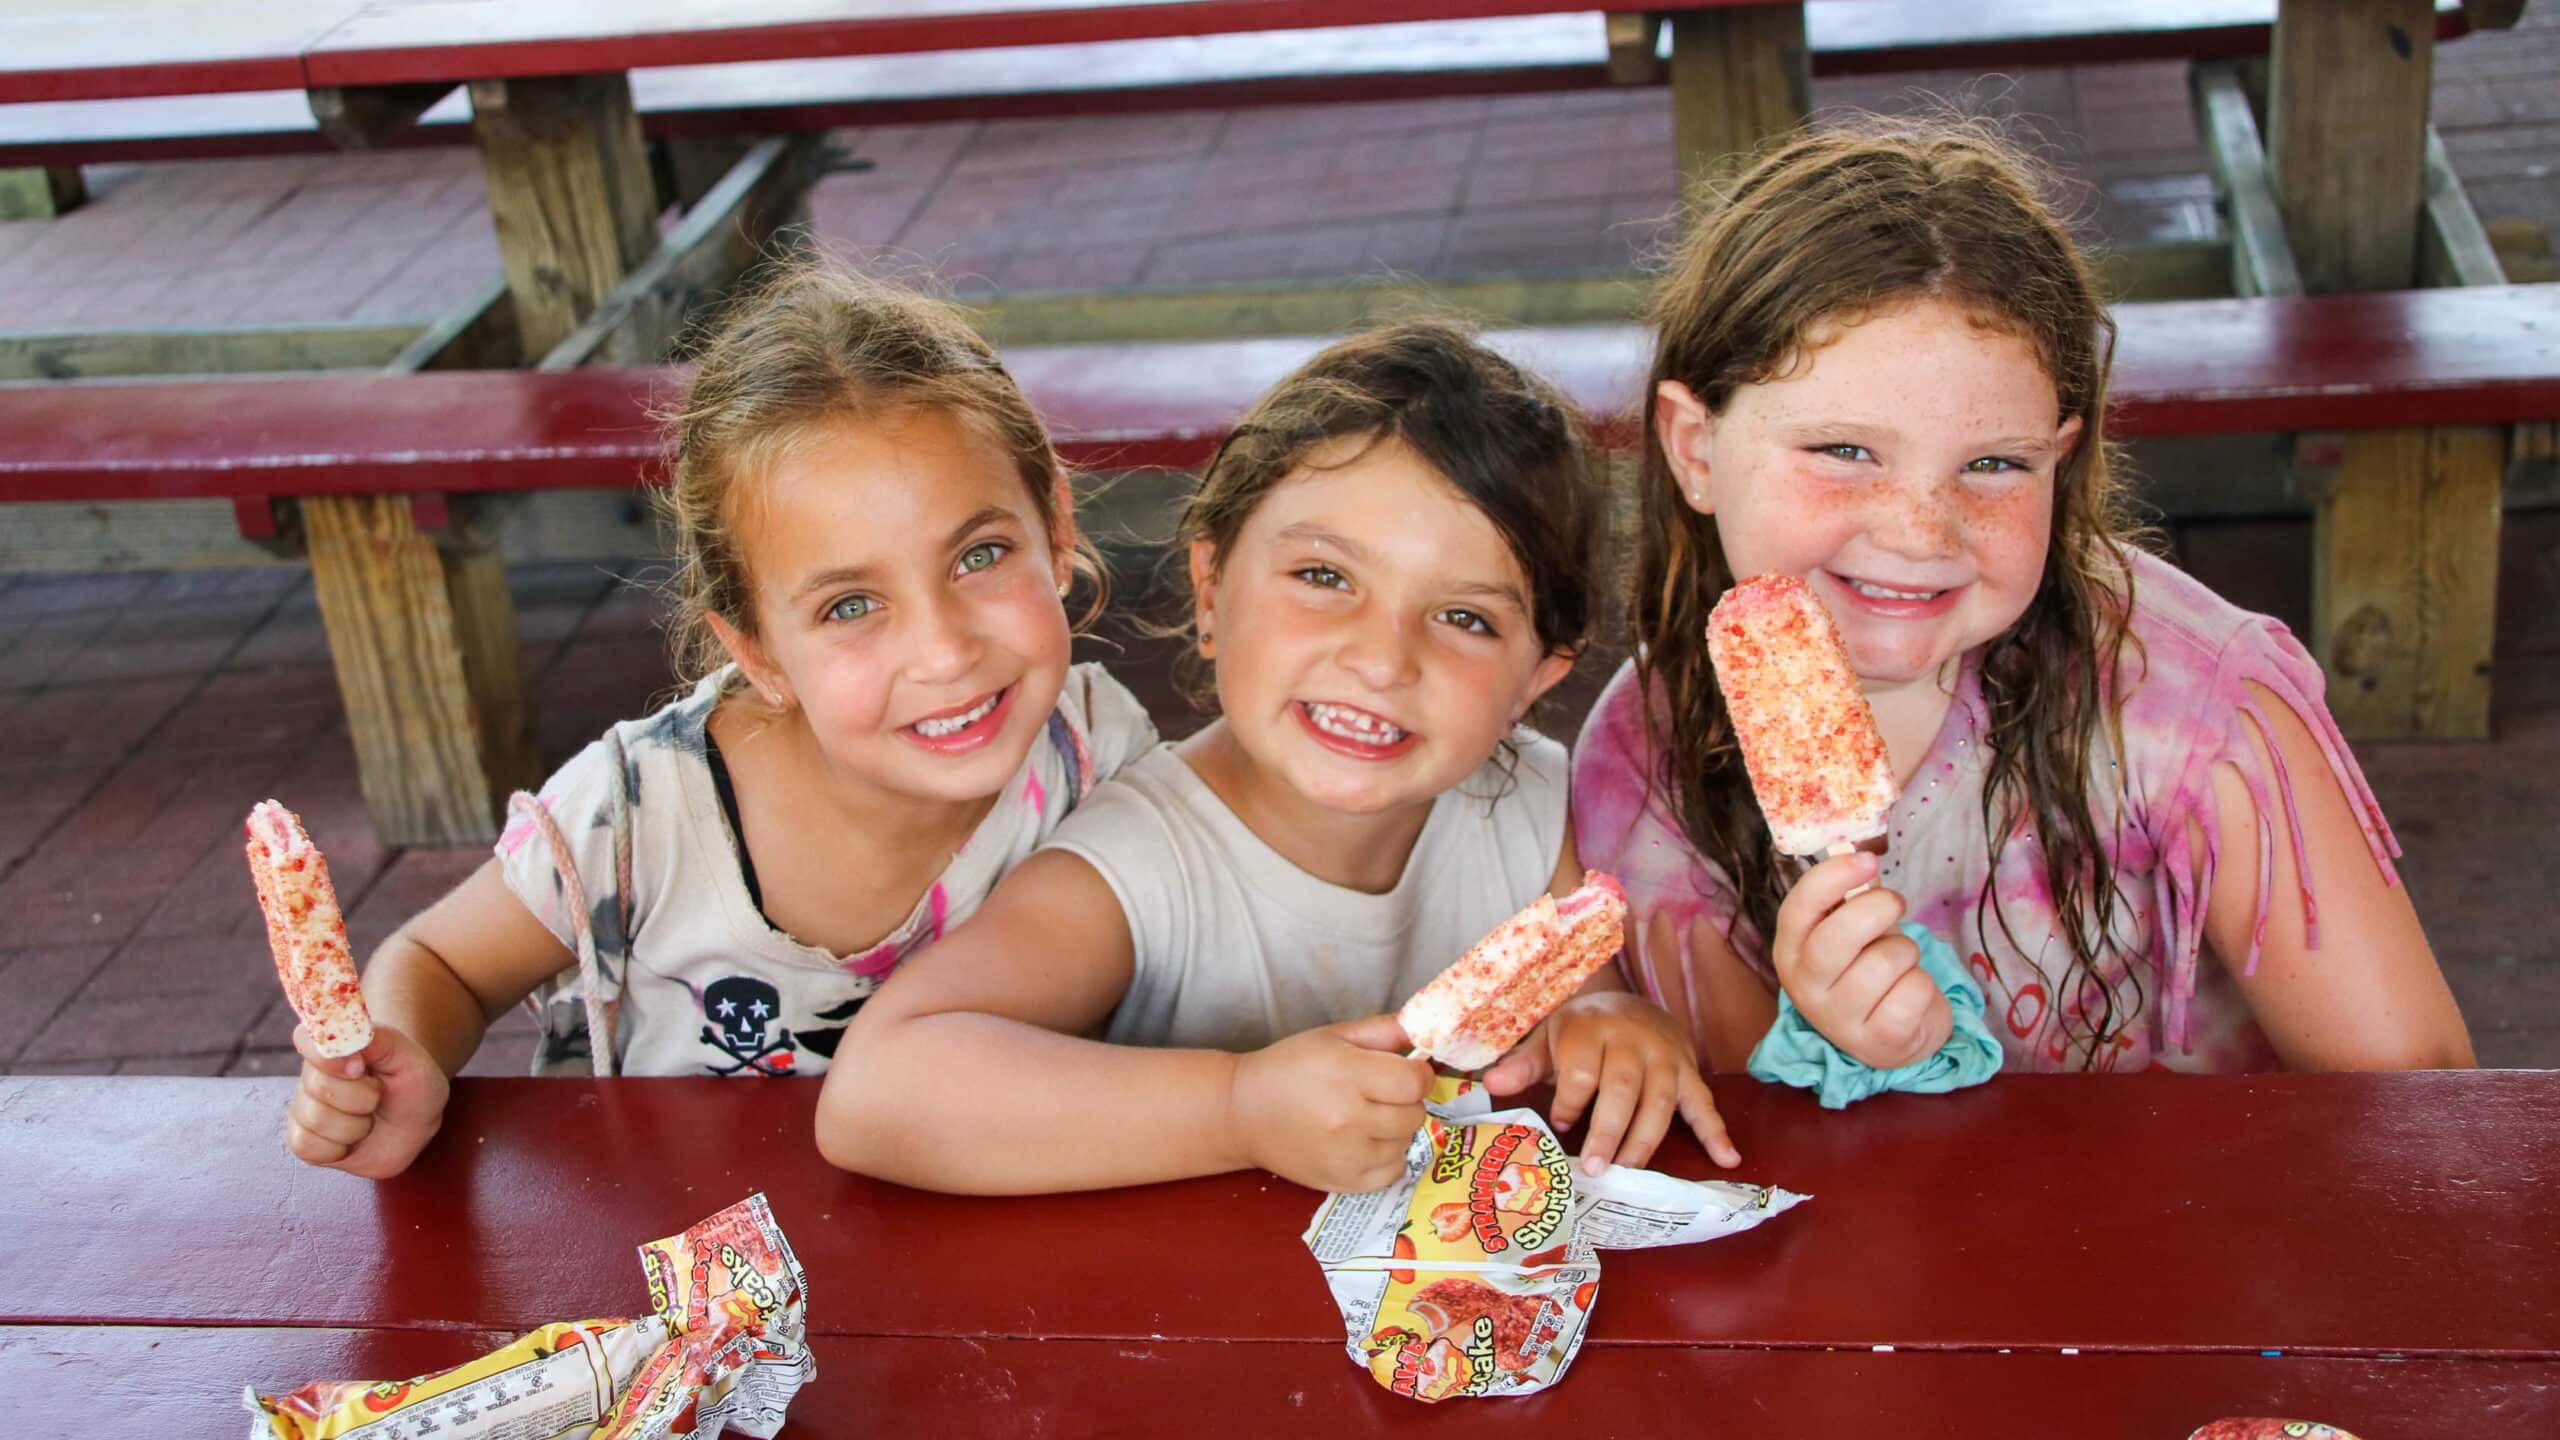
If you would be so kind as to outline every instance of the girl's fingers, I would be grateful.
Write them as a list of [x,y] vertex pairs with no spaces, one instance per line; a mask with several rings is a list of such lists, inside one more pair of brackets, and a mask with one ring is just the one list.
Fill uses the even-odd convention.
[[292,1037],[295,1048],[311,1066],[333,1074],[352,1079],[365,1075],[365,1064],[362,1053],[334,1058],[322,1056],[315,1048],[316,1042],[306,1027],[298,1023]]
[[1868,944],[1827,992],[1834,1013],[1849,1024],[1864,1029],[1875,1024],[1875,1011],[1890,991],[1907,975],[1918,971],[1917,948],[1907,937],[1895,934]]
[[332,1109],[355,1116],[372,1116],[380,1106],[382,1094],[380,1082],[372,1077],[350,1080],[306,1062],[300,1077],[299,1090]]
[[1853,888],[1874,883],[1880,870],[1879,858],[1862,851],[1824,860],[1800,877],[1780,905],[1771,941],[1773,954],[1793,953],[1803,946],[1813,931],[1839,906]]
[[[1596,1158],[1603,1162],[1640,1167],[1650,1159],[1670,1125],[1681,1100],[1679,1072],[1694,1068],[1665,1061],[1646,1067],[1638,1107],[1614,1154],[1600,1154]],[[1587,1173],[1598,1173],[1594,1146],[1586,1145],[1583,1160]]]
[[1645,1066],[1633,1050],[1613,1049],[1604,1055],[1596,1101],[1589,1121],[1582,1150],[1584,1173],[1597,1174],[1615,1156],[1636,1118],[1645,1088]]
[[[1938,1049],[1951,1029],[1952,1016],[1936,983],[1916,962],[1898,977],[1870,1013],[1869,1025],[1874,1034],[1898,1039],[1914,1052],[1905,1063],[1913,1063]],[[1932,1011],[1945,1011],[1943,1021]]]
[[307,1132],[342,1146],[351,1147],[371,1131],[373,1124],[370,1115],[352,1115],[323,1104],[306,1092],[297,1091],[289,1105],[289,1115],[295,1125]]
[[286,1149],[297,1159],[315,1166],[333,1166],[351,1153],[351,1147],[315,1135],[289,1120],[285,1136]]
[[1605,1057],[1601,1041],[1591,1026],[1561,1028],[1552,1042],[1555,1092],[1549,1110],[1550,1121],[1559,1128],[1569,1128],[1580,1119],[1600,1085]]
[[1740,1164],[1740,1158],[1704,1078],[1691,1068],[1678,1075],[1678,1106],[1681,1114],[1711,1158],[1720,1166],[1730,1168]]

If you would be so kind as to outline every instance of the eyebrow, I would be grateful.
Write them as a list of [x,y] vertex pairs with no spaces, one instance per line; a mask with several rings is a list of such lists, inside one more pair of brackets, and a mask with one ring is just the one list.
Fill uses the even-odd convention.
[[[804,579],[792,593],[795,600],[834,586],[862,582],[873,577],[877,567],[867,564],[834,567],[815,573]],[[1014,519],[1013,513],[1000,506],[988,505],[971,514],[951,530],[944,548],[955,548],[972,533],[992,523]]]
[[[1284,548],[1295,543],[1339,549],[1353,563],[1366,564],[1373,560],[1373,554],[1360,542],[1312,522],[1301,521],[1282,528],[1273,534],[1273,543]],[[1504,600],[1524,614],[1530,609],[1526,597],[1515,584],[1466,579],[1444,579],[1438,583],[1458,598]]]

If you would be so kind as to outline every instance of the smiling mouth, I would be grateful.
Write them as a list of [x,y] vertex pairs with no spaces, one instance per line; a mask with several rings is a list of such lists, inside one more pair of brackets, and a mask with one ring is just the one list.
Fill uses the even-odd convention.
[[1354,744],[1384,748],[1399,744],[1407,738],[1409,732],[1379,716],[1351,707],[1318,702],[1302,702],[1302,710],[1313,725],[1324,734]]
[[1903,602],[1921,602],[1933,600],[1947,593],[1947,589],[1898,589],[1851,577],[1834,575],[1844,586],[1867,598]]
[[1006,691],[1000,690],[990,694],[974,706],[962,713],[915,722],[910,728],[923,737],[930,739],[945,738],[959,733],[987,717],[1001,702]]

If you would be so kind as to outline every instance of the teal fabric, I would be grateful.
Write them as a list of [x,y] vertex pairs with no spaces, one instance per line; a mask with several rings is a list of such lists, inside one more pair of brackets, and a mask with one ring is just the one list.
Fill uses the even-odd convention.
[[1919,945],[1921,967],[1949,998],[1954,1021],[1951,1037],[1938,1052],[1919,1062],[1889,1071],[1878,1071],[1844,1054],[1806,1020],[1782,990],[1778,1019],[1750,1056],[1747,1073],[1758,1079],[1815,1090],[1823,1108],[1838,1109],[1887,1090],[1937,1094],[1980,1083],[2000,1070],[2004,1053],[1984,1020],[1984,994],[1946,943],[1918,924],[1905,923],[1899,928]]

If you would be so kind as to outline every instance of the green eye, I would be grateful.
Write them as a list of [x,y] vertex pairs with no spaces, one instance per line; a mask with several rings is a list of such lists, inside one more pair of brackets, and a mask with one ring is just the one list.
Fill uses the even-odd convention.
[[1966,468],[1970,473],[1993,474],[2028,468],[2018,462],[2004,457],[1986,456],[1970,461]]
[[827,619],[849,621],[865,617],[875,608],[876,602],[866,596],[848,596],[833,603],[826,612]]
[[993,566],[1001,556],[1006,547],[994,542],[983,542],[966,549],[960,558],[959,569],[964,573],[971,573],[985,570]]

